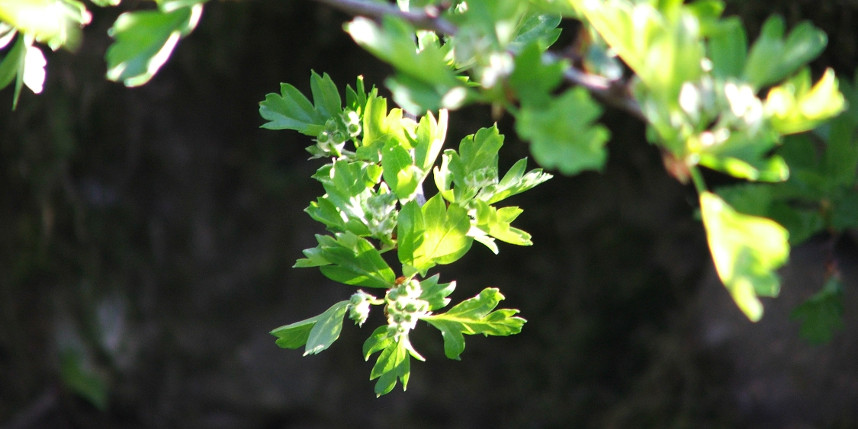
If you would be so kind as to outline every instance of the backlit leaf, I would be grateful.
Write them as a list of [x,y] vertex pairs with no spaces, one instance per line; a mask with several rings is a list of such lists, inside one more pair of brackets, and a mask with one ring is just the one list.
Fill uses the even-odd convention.
[[717,273],[738,306],[751,321],[757,321],[762,317],[763,307],[757,296],[777,297],[780,287],[779,280],[775,271],[786,262],[789,252],[788,233],[783,227],[770,219],[738,213],[715,194],[704,191],[700,196],[701,212],[711,252]]

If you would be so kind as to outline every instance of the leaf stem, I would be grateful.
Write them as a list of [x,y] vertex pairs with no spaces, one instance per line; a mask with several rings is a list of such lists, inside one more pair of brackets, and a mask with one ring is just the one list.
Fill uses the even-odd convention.
[[699,168],[695,165],[687,167],[698,194],[702,194],[708,190],[702,175]]

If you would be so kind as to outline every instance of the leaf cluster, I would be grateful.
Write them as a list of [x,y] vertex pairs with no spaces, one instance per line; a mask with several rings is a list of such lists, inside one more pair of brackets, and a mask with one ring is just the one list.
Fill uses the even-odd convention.
[[[411,358],[425,360],[410,343],[408,334],[422,320],[441,331],[447,357],[457,360],[464,349],[463,334],[510,335],[520,331],[524,321],[511,309],[494,310],[504,295],[491,287],[443,312],[456,283],[439,284],[437,275],[426,277],[435,266],[450,264],[461,258],[476,240],[497,253],[496,239],[518,245],[531,245],[530,234],[510,225],[523,211],[515,206],[496,207],[497,203],[540,184],[552,177],[540,169],[526,170],[526,159],[521,159],[502,175],[497,164],[504,138],[495,127],[484,128],[462,139],[457,149],[443,149],[447,127],[447,110],[413,119],[397,108],[387,110],[387,102],[374,88],[367,90],[360,78],[354,88],[347,87],[345,104],[330,76],[311,73],[312,101],[288,84],[282,84],[280,94],[268,94],[260,104],[260,114],[266,121],[263,128],[293,130],[315,138],[315,143],[306,149],[313,157],[327,160],[313,176],[325,191],[305,211],[328,230],[329,234],[316,236],[318,245],[305,251],[294,267],[318,267],[325,277],[340,283],[385,291],[382,299],[358,290],[350,300],[339,302],[321,315],[274,329],[278,346],[289,348],[305,347],[305,354],[315,354],[327,348],[338,338],[346,311],[357,324],[363,325],[372,305],[383,305],[388,324],[378,327],[363,346],[365,359],[380,351],[370,379],[377,379],[376,394],[388,394],[398,382],[407,387]],[[436,189],[429,199],[423,189],[431,173]],[[394,250],[399,265],[395,270],[388,264],[385,254]],[[332,135],[336,136],[332,146],[328,139]]]
[[[41,92],[44,84],[46,60],[37,43],[45,44],[52,50],[63,48],[74,50],[78,46],[81,36],[81,27],[90,23],[91,14],[83,2],[76,0],[0,0],[0,50],[8,48],[0,63],[0,90],[14,81],[13,110],[16,106],[24,85],[37,94]],[[118,16],[108,34],[116,40],[107,50],[105,57],[108,68],[105,76],[110,80],[121,82],[129,87],[143,85],[151,79],[169,58],[178,41],[192,32],[198,23],[206,0],[155,0],[156,9],[124,12]],[[122,0],[91,0],[94,5],[101,7],[118,6]]]

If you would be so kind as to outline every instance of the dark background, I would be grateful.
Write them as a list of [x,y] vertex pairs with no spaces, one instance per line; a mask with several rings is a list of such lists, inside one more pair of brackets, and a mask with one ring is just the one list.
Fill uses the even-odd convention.
[[[469,337],[460,363],[444,359],[440,334],[424,327],[413,334],[413,342],[429,361],[413,363],[409,389],[375,399],[368,376],[372,363],[361,360],[360,347],[373,328],[358,329],[347,322],[340,340],[319,356],[301,357],[302,351],[277,349],[269,330],[319,313],[354,290],[328,281],[317,270],[289,268],[323,229],[301,211],[322,189],[310,176],[320,164],[306,161],[308,140],[295,133],[259,130],[258,102],[285,81],[307,91],[310,69],[329,73],[339,85],[353,82],[358,73],[379,86],[389,69],[355,47],[340,26],[348,17],[309,1],[210,2],[198,29],[179,45],[165,68],[145,87],[130,89],[103,80],[106,32],[119,10],[97,10],[78,53],[49,53],[48,80],[43,95],[24,94],[15,113],[0,107],[0,407],[0,426],[11,428],[299,428],[352,427],[539,428],[566,427],[858,427],[856,236],[818,237],[793,250],[780,299],[766,301],[765,319],[754,325],[743,317],[714,275],[701,225],[694,219],[695,193],[666,175],[657,152],[643,140],[643,125],[620,112],[608,110],[603,120],[614,132],[606,171],[557,178],[513,200],[526,210],[516,224],[534,235],[533,248],[502,247],[497,257],[477,244],[465,258],[441,271],[443,281],[458,280],[455,301],[467,298],[487,286],[497,286],[528,321],[520,335],[506,338]],[[834,66],[841,76],[852,76],[856,65],[855,3],[758,1],[734,4],[752,35],[770,13],[781,13],[791,25],[808,18],[830,34],[829,48],[814,67]],[[788,318],[791,309],[821,286],[825,265],[833,255],[843,268],[847,328],[826,345],[812,346],[798,338],[798,324]],[[450,144],[492,122],[487,108],[480,106],[451,114]],[[510,118],[500,118],[498,125],[508,135],[501,162],[508,165],[527,154],[527,146],[515,139]],[[96,391],[106,389],[107,403],[102,411],[75,391]],[[98,377],[94,388],[73,389],[75,370]],[[0,92],[0,104],[11,106],[11,89]]]

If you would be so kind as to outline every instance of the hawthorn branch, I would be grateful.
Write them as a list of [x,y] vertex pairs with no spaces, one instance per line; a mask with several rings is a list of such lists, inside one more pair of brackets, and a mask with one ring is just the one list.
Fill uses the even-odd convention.
[[[435,7],[428,7],[420,11],[405,11],[390,3],[377,3],[364,0],[315,0],[324,4],[354,16],[364,16],[378,18],[391,15],[404,20],[417,28],[451,36],[457,33],[458,29],[454,24],[440,16],[441,10]],[[585,88],[603,103],[623,110],[640,119],[645,119],[640,106],[629,93],[627,82],[610,80],[602,76],[591,74],[571,66],[563,71],[564,80],[570,84]],[[555,62],[560,59],[554,54],[547,52],[543,57],[546,62]]]
[[318,2],[340,10],[350,15],[363,16],[378,18],[385,16],[395,16],[408,22],[417,28],[434,31],[440,34],[454,35],[458,30],[456,26],[440,16],[441,11],[435,7],[427,7],[422,12],[410,11],[404,11],[392,4],[388,3],[376,3],[363,0],[317,0]]

